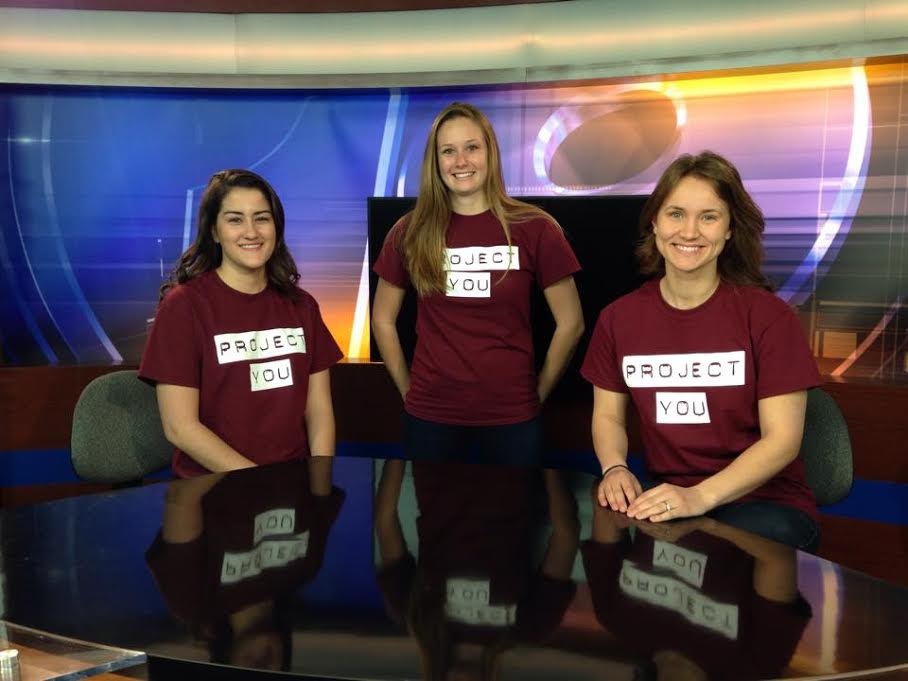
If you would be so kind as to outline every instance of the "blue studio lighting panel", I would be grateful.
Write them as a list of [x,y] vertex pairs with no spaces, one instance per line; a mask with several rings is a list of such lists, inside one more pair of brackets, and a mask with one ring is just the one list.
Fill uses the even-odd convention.
[[470,101],[488,113],[498,134],[509,193],[518,196],[647,194],[666,165],[679,153],[713,149],[734,161],[767,217],[766,268],[784,299],[798,306],[824,373],[906,379],[905,322],[902,301],[906,263],[905,240],[906,202],[891,201],[893,167],[908,167],[892,130],[907,125],[896,116],[905,87],[892,88],[892,64],[730,75],[721,72],[668,80],[385,90],[245,90],[157,89],[0,85],[0,345],[3,361],[14,364],[138,362],[162,281],[195,235],[195,217],[201,192],[212,172],[229,167],[251,168],[271,181],[286,205],[288,244],[302,271],[301,284],[317,298],[329,327],[348,357],[368,357],[367,280],[367,197],[416,195],[426,135],[436,113],[452,100]]

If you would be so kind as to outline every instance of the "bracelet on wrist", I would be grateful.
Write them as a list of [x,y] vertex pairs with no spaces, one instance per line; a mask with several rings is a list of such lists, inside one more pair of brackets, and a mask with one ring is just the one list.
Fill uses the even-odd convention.
[[628,465],[622,464],[614,464],[604,469],[601,474],[600,480],[604,480],[607,475],[612,471],[619,468],[622,468],[629,471]]

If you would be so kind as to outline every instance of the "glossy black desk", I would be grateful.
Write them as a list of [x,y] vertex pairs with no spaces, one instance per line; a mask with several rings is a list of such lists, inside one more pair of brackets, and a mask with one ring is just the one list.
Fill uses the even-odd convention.
[[371,679],[554,679],[761,678],[846,675],[859,678],[905,678],[908,673],[908,591],[715,523],[696,520],[628,528],[622,518],[590,506],[590,477],[581,473],[464,465],[414,464],[357,458],[340,458],[139,487],[5,511],[0,517],[3,618],[19,624],[85,640],[147,651],[151,678],[229,676],[235,668],[281,669],[316,678]]

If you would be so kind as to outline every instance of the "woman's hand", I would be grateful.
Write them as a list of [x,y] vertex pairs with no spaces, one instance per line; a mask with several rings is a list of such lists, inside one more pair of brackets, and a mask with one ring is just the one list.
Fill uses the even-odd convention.
[[602,481],[594,481],[590,490],[592,506],[591,540],[603,544],[614,544],[620,541],[625,536],[627,528],[633,525],[624,513],[614,511],[607,505],[601,504],[598,497]]
[[634,499],[627,509],[628,516],[638,520],[647,520],[655,522],[702,515],[712,508],[696,486],[688,488],[663,483],[641,494]]
[[628,469],[621,465],[608,469],[598,484],[597,499],[600,506],[607,507],[615,511],[627,512],[629,507],[642,492],[642,488],[636,476]]

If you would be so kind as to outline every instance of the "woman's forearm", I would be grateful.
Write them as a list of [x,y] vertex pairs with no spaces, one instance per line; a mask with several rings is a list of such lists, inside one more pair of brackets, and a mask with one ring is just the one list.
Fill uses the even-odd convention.
[[594,450],[600,465],[600,470],[604,471],[613,466],[626,464],[628,453],[628,439],[625,425],[623,421],[611,416],[599,414],[594,409],[592,425],[592,437]]
[[409,391],[410,383],[409,370],[407,366],[395,324],[378,322],[374,321],[372,330],[378,349],[386,368],[402,397]]
[[336,428],[330,382],[330,371],[326,369],[310,375],[305,414],[305,419],[308,441],[309,451],[312,456],[334,456],[336,447]]
[[372,332],[382,359],[401,396],[405,398],[410,386],[410,377],[397,330],[396,322],[405,296],[405,290],[380,278],[377,287],[373,303],[371,320]]
[[212,431],[199,421],[165,425],[165,434],[169,442],[209,471],[216,472],[224,472],[252,467],[256,465],[253,461],[231,447]]
[[399,561],[404,555],[406,551],[406,545],[398,514],[398,504],[406,465],[404,460],[385,460],[378,486],[375,502],[374,524],[379,551],[383,565],[388,565]]
[[723,504],[736,500],[758,488],[780,472],[798,456],[801,444],[806,406],[806,391],[800,391],[761,399],[758,404],[761,438],[735,458],[727,467],[695,486],[709,510]]
[[310,458],[307,465],[310,475],[310,489],[315,496],[329,496],[332,490],[332,461],[336,448],[336,427],[333,409],[329,369],[310,375],[305,418]]
[[312,456],[334,456],[336,448],[336,426],[332,408],[330,402],[326,405],[320,405],[317,409],[307,410],[306,417],[306,423],[309,451]]
[[762,438],[737,457],[722,470],[703,481],[696,486],[709,510],[721,505],[734,501],[757,489],[785,468],[798,454],[798,447],[772,438]]
[[547,351],[544,362],[537,381],[537,390],[540,402],[544,402],[566,369],[584,329],[583,314],[573,276],[568,276],[544,288],[543,293],[550,311],[555,321],[555,330]]
[[213,472],[223,472],[256,466],[252,460],[233,448],[199,420],[199,389],[183,386],[159,383],[156,387],[156,394],[164,433],[167,440],[206,469]]
[[544,401],[551,392],[565,371],[576,348],[584,329],[582,320],[578,322],[559,324],[556,328],[548,348],[542,368],[539,374],[537,386],[540,401]]

